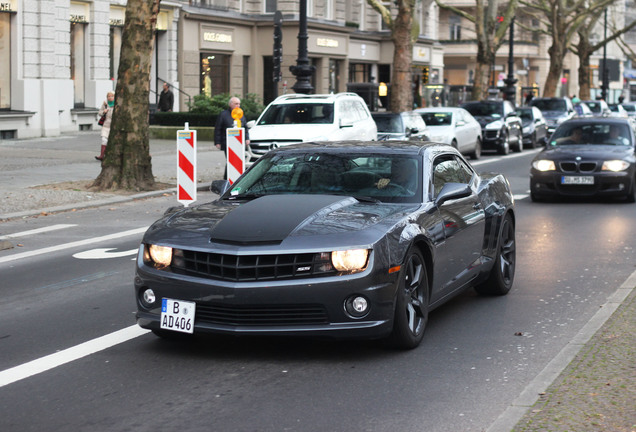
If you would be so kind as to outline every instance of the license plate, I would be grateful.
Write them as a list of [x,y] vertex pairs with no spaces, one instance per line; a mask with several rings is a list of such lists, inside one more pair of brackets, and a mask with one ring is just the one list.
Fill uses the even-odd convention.
[[196,304],[197,303],[173,299],[163,298],[162,303],[160,327],[164,329],[193,334],[194,322],[195,316]]
[[594,183],[594,177],[592,176],[562,176],[562,184],[567,185],[593,185]]

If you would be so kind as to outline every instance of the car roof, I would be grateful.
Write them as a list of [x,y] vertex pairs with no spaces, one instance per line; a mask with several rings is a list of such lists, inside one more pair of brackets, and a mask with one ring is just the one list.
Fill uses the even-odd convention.
[[418,108],[414,110],[416,113],[433,112],[448,112],[465,111],[465,109],[460,107],[426,107],[424,108]]
[[580,117],[576,117],[563,122],[562,124],[599,124],[625,124],[631,127],[631,123],[628,118],[618,117],[586,117],[582,118]]
[[305,94],[295,93],[283,95],[275,99],[272,103],[277,104],[296,103],[300,102],[307,103],[333,103],[335,100],[343,98],[353,98],[363,100],[358,94],[349,92],[342,92],[344,93],[328,94]]
[[310,142],[300,143],[282,147],[271,151],[270,153],[307,153],[308,149],[313,153],[320,151],[339,153],[375,153],[398,154],[406,154],[415,155],[427,150],[438,152],[448,152],[457,153],[453,147],[446,144],[442,144],[429,142],[421,142],[402,140],[394,141],[332,141]]

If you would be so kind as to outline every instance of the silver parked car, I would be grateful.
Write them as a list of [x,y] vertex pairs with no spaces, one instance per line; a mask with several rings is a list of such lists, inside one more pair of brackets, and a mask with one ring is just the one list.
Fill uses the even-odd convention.
[[480,124],[469,112],[462,108],[454,107],[430,107],[428,108],[421,108],[414,110],[422,117],[428,128],[431,141],[449,144],[458,149],[462,154],[470,156],[473,159],[477,159],[481,156],[482,142],[482,133]]

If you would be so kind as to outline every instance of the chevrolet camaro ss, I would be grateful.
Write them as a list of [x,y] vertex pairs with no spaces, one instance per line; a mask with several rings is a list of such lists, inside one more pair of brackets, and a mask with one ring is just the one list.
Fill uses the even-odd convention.
[[507,295],[513,283],[516,260],[514,200],[506,177],[496,173],[478,174],[452,146],[430,143],[394,142],[331,142],[297,144],[268,152],[233,184],[223,180],[214,181],[210,188],[220,196],[216,201],[185,208],[172,208],[146,231],[140,247],[134,283],[138,324],[165,338],[199,333],[385,339],[400,348],[414,348],[421,342],[430,311],[471,286],[482,295]]

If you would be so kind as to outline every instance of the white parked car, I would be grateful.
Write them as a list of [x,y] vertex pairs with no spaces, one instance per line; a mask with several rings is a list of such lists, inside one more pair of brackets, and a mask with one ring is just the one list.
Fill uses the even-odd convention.
[[467,110],[457,107],[432,107],[428,108],[421,108],[414,110],[421,115],[427,126],[429,135],[431,141],[445,143],[451,145],[459,150],[463,154],[468,155],[473,159],[477,159],[481,156],[482,144],[482,129],[479,123]]
[[340,93],[336,94],[288,94],[279,97],[269,104],[256,121],[248,122],[250,138],[249,163],[253,162],[272,149],[300,142],[323,141],[358,140],[369,141],[377,139],[377,127],[363,99],[355,93]]

